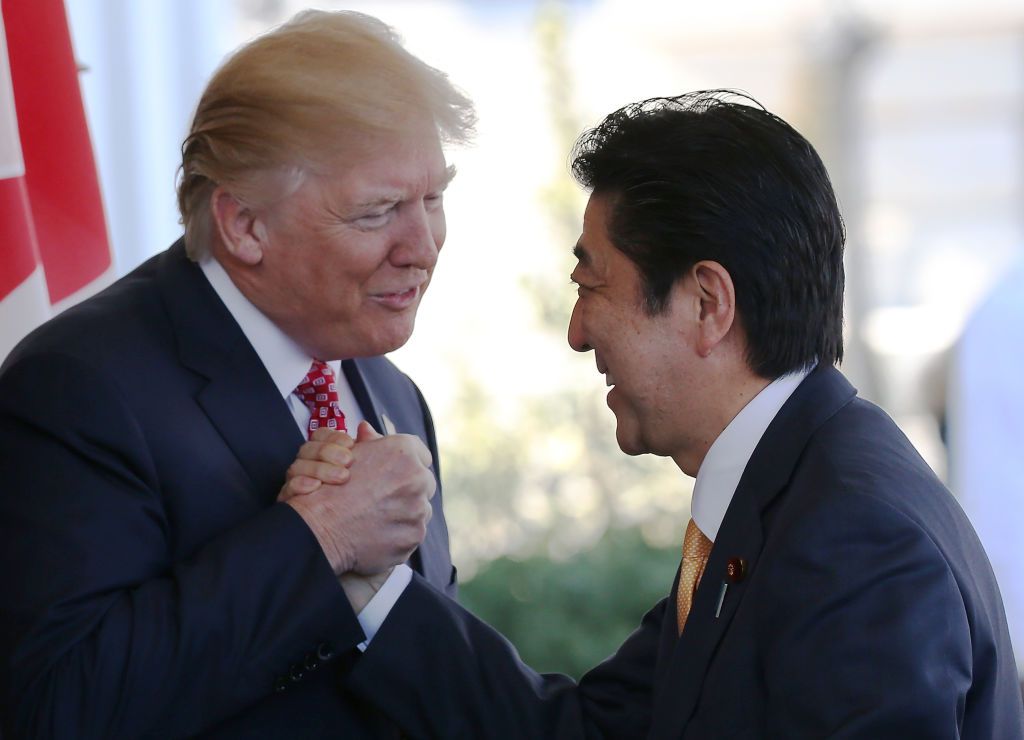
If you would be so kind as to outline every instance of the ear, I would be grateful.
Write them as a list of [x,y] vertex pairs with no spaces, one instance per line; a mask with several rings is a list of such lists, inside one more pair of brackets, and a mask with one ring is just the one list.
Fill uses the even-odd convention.
[[267,244],[266,228],[260,217],[249,207],[222,186],[217,186],[211,196],[210,209],[214,219],[217,235],[228,253],[241,262],[250,266],[260,264]]
[[695,263],[690,272],[700,304],[700,309],[696,349],[701,357],[707,357],[725,338],[732,328],[736,318],[735,307],[735,288],[729,273],[720,263],[706,260]]

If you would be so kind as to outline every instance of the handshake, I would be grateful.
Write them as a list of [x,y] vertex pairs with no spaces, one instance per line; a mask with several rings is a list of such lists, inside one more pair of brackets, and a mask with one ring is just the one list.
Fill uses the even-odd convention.
[[285,483],[277,499],[295,509],[312,531],[357,614],[365,606],[387,578],[395,565],[405,562],[424,539],[432,511],[430,501],[436,489],[430,453],[418,437],[402,434],[381,437],[367,422],[361,422],[355,440],[346,433],[327,429],[317,430],[301,448],[295,461],[288,469]]

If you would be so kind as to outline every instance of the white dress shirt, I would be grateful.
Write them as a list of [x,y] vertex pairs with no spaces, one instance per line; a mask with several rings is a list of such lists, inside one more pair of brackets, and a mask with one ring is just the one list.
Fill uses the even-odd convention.
[[[306,438],[311,411],[293,391],[309,370],[314,359],[281,330],[243,295],[217,260],[207,254],[199,263],[201,270],[252,346],[290,410],[304,439]],[[407,565],[401,564],[395,568],[385,583],[369,603],[357,616],[367,640],[359,646],[362,650],[368,644],[411,579],[412,571]],[[339,398],[339,405],[344,415],[347,429],[354,437],[358,424],[365,418],[341,368],[341,360],[331,360],[326,362],[334,371]]]
[[697,526],[711,541],[715,540],[724,517],[734,495],[743,472],[755,448],[771,422],[794,391],[809,373],[809,369],[780,377],[772,382],[747,403],[713,442],[698,470],[691,503],[691,515]]

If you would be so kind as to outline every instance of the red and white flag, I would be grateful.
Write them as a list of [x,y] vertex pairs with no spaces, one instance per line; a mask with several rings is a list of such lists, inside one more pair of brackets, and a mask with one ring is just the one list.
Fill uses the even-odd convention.
[[113,267],[92,147],[87,128],[63,0],[2,0],[0,23],[0,361],[20,339],[49,316],[98,290],[113,279]]

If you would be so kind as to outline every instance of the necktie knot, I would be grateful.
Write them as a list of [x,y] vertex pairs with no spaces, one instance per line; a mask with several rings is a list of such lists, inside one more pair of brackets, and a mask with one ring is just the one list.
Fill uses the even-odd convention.
[[677,592],[677,624],[679,633],[681,634],[691,608],[694,595],[706,566],[713,542],[704,535],[691,517],[688,523],[683,543],[679,582]]
[[335,375],[330,366],[321,360],[314,360],[310,369],[295,389],[295,393],[310,410],[311,416],[308,426],[307,436],[312,437],[313,432],[322,427],[346,431],[345,418],[340,408]]

